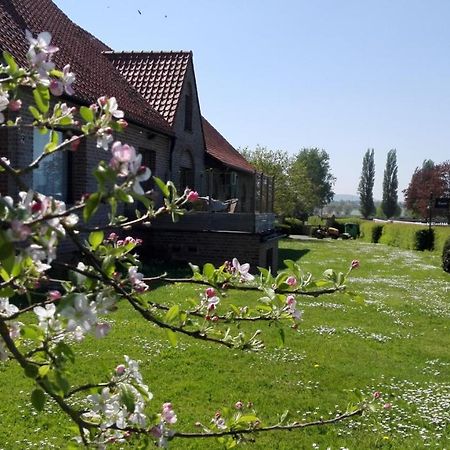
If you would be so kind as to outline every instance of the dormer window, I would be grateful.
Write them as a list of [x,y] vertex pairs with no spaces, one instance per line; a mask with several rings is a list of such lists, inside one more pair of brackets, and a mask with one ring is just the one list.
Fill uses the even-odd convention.
[[192,131],[192,120],[193,102],[192,87],[191,83],[188,83],[187,88],[187,92],[185,95],[185,122],[184,129],[187,131]]

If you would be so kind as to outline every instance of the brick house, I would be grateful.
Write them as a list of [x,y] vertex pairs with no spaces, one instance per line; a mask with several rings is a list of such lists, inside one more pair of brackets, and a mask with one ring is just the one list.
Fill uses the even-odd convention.
[[[49,0],[1,0],[0,5],[0,49],[10,52],[16,59],[20,65],[27,65],[26,56],[28,45],[25,39],[25,29],[29,30],[35,35],[44,30],[52,32],[52,43],[61,48],[54,58],[57,68],[69,63],[77,78],[75,85],[75,96],[63,100],[75,106],[89,105],[102,95],[115,96],[130,126],[118,138],[135,146],[143,153],[143,160],[156,159],[157,165],[156,176],[167,177],[169,170],[169,155],[174,137],[169,125],[120,75],[106,57],[102,53],[110,48],[75,24]],[[47,194],[51,194],[70,203],[73,199],[80,198],[83,193],[92,191],[96,188],[91,173],[99,160],[108,158],[102,149],[97,149],[95,139],[88,139],[79,148],[76,153],[66,152],[57,154],[47,158],[37,171],[26,180],[27,184]],[[45,140],[32,128],[19,127],[17,128],[1,128],[0,141],[0,153],[11,160],[13,164],[22,167],[30,163],[45,144]],[[12,181],[3,177],[0,181],[0,192],[13,194],[16,189]],[[21,112],[28,122],[32,120],[26,107]],[[31,98],[31,92],[24,92],[24,99]]]
[[172,258],[195,261],[201,263],[208,261],[219,263],[236,256],[258,265],[277,267],[277,236],[274,232],[273,195],[273,180],[256,172],[254,168],[201,114],[195,75],[192,52],[122,52],[104,51],[106,55],[122,75],[167,121],[174,133],[175,140],[171,155],[172,178],[179,188],[192,187],[207,197],[225,201],[234,198],[238,200],[233,209],[234,214],[213,212],[209,203],[204,212],[191,213],[178,223],[173,225],[167,218],[154,223],[151,232],[143,236],[149,246],[149,250],[159,254],[168,247]]
[[[239,199],[234,214],[207,211],[191,213],[176,225],[167,220],[158,221],[144,236],[149,251],[199,263],[206,261],[218,263],[235,256],[254,265],[277,267],[277,237],[273,230],[274,216],[272,212],[273,182],[262,174],[257,174],[251,166],[201,114],[194,69],[192,52],[116,52],[74,23],[49,0],[1,0],[0,5],[0,49],[12,53],[20,65],[26,65],[27,42],[24,37],[26,28],[35,35],[44,30],[52,33],[52,43],[60,48],[54,59],[58,68],[70,64],[77,77],[74,96],[63,100],[76,106],[92,104],[101,95],[115,96],[130,126],[116,138],[135,146],[143,155],[143,162],[160,178],[173,180],[181,190],[188,186],[199,191],[203,195],[224,200],[234,197]],[[94,190],[95,182],[90,175],[99,160],[107,158],[103,150],[96,148],[96,141],[88,138],[75,153],[68,152],[60,153],[46,159],[44,164],[25,181],[31,186],[68,202]],[[24,166],[30,163],[46,143],[33,128],[19,128],[12,129],[0,128],[0,154],[9,158],[14,165]],[[17,190],[10,180],[0,176],[0,192],[12,194]],[[22,114],[27,116],[27,109],[23,107]],[[32,93],[24,92],[25,98]]]

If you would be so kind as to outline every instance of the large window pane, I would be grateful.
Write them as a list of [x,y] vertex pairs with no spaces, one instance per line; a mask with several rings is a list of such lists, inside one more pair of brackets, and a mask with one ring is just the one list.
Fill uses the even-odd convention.
[[[67,152],[56,152],[44,158],[39,164],[39,168],[33,171],[33,189],[45,195],[51,196],[60,200],[67,201],[68,186],[68,177],[67,156]],[[33,142],[33,159],[37,158],[43,151],[44,147],[49,141],[49,134],[42,135],[38,129],[34,129]],[[62,133],[58,132],[60,143],[62,140]]]

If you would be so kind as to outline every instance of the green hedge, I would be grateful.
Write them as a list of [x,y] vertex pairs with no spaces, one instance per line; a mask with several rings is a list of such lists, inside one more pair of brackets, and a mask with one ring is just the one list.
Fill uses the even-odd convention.
[[366,221],[362,221],[360,224],[360,238],[367,242],[374,243],[378,243],[383,229],[383,224],[378,222]]
[[444,271],[450,273],[450,237],[445,241],[442,256],[442,267]]
[[433,227],[434,233],[435,233],[435,237],[434,248],[435,252],[442,253],[443,250],[446,242],[450,237],[450,226],[440,226],[436,227]]
[[450,227],[433,227],[430,232],[429,228],[423,225],[405,224],[394,224],[388,223],[384,225],[382,235],[379,242],[385,244],[406,249],[417,250],[432,250],[440,254],[442,253],[445,241],[450,235]]
[[422,225],[395,223],[387,223],[368,221],[363,221],[360,225],[361,238],[367,242],[375,243],[379,242],[388,245],[406,249],[417,250],[431,250],[437,253],[442,254],[445,242],[450,238],[450,226],[438,226],[432,227],[431,234],[427,225]]

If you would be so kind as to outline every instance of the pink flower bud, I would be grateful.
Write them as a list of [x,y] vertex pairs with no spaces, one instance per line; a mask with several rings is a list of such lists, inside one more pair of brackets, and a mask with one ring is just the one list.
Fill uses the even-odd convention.
[[384,409],[390,409],[392,408],[392,404],[390,403],[385,403],[383,406]]
[[219,317],[217,316],[213,316],[211,320],[214,322],[218,322],[219,321]]
[[129,236],[125,238],[124,243],[126,245],[130,243],[135,243],[135,241],[133,237],[131,237]]
[[353,260],[351,263],[351,268],[354,269],[355,269],[360,267],[360,263],[359,260]]
[[70,144],[70,149],[71,151],[75,151],[79,148],[81,141],[75,136],[74,136],[71,141]]
[[128,126],[128,122],[123,119],[119,119],[117,122],[119,126],[123,129],[124,129]]
[[117,242],[117,246],[121,246],[124,245],[124,241],[122,240],[118,240]]
[[39,201],[34,201],[31,206],[31,209],[32,213],[36,213],[41,211],[42,206],[42,202],[38,200]]
[[107,98],[106,96],[102,96],[98,99],[98,103],[102,106],[105,106],[107,103]]
[[215,289],[211,287],[210,287],[205,290],[205,293],[208,298],[214,297],[216,294]]
[[293,276],[289,276],[286,281],[286,282],[289,286],[293,286],[297,285],[297,279]]
[[117,366],[115,370],[116,374],[120,376],[124,374],[126,370],[126,369],[125,365],[121,364]]
[[116,241],[118,239],[118,235],[116,234],[117,233],[111,232],[108,237],[107,240],[114,241]]
[[143,241],[143,240],[138,238],[135,240],[135,244],[138,245],[142,245]]
[[187,196],[187,200],[190,202],[194,202],[198,200],[199,196],[198,192],[196,191],[190,191]]
[[373,398],[378,399],[381,397],[381,393],[379,391],[375,391],[373,394]]
[[8,107],[10,111],[16,112],[20,110],[22,106],[22,101],[19,99],[15,99],[17,100],[11,100],[9,103]]
[[240,401],[239,401],[235,403],[235,408],[238,409],[242,409],[243,407],[243,403]]
[[288,295],[286,298],[286,304],[290,306],[296,304],[295,296],[293,295]]
[[53,291],[49,291],[48,294],[49,299],[54,301],[59,300],[62,296],[62,294],[57,290],[51,290]]

